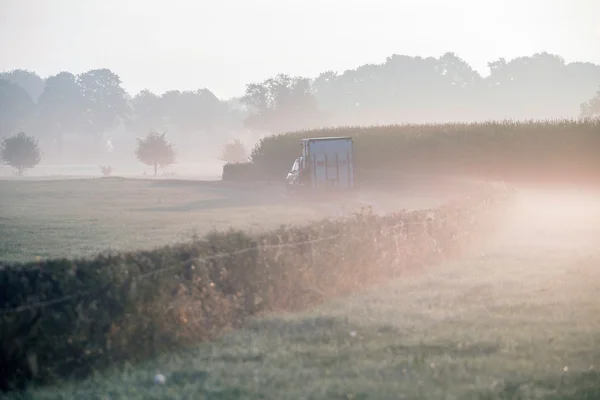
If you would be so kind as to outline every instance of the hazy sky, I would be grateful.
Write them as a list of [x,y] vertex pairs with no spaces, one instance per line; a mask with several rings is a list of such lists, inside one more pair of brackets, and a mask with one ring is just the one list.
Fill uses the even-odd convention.
[[281,72],[292,75],[315,76],[326,70],[343,71],[367,63],[380,63],[393,53],[437,57],[447,51],[454,51],[485,75],[487,62],[501,57],[510,58],[545,51],[559,54],[569,61],[588,61],[600,64],[600,0],[277,0],[0,0],[0,71],[19,68],[34,70],[44,77],[65,70],[77,73],[91,69],[107,67],[119,74],[126,89],[133,94],[144,88],[160,93],[170,89],[196,89],[206,87],[222,98],[241,95],[247,83],[262,80]]

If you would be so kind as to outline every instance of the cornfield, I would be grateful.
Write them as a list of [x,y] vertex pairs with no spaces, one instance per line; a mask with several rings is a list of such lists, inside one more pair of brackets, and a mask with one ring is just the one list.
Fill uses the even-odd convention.
[[371,127],[343,127],[287,133],[264,138],[253,150],[251,156],[252,161],[265,177],[284,176],[300,152],[300,139],[310,137],[339,136],[353,136],[355,143],[355,161],[357,172],[384,169],[407,172],[435,172],[455,173],[502,179],[524,178],[537,180],[548,179],[552,180],[595,179],[600,177],[600,120],[586,120],[528,121],[523,122],[507,121],[494,121],[482,123],[466,123],[419,125],[398,125]]

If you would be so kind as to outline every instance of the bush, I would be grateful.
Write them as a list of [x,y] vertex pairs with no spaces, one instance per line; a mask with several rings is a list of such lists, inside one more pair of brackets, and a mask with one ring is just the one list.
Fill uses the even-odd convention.
[[466,174],[489,178],[565,181],[569,182],[575,179],[598,182],[600,178],[600,158],[597,153],[600,146],[600,120],[561,121],[499,122],[428,125],[398,125],[375,127],[346,127],[290,133],[263,138],[252,151],[251,159],[264,176],[285,176],[293,161],[298,156],[300,139],[311,137],[336,136],[353,136],[355,143],[355,167],[358,171],[381,169],[410,173],[445,173]]
[[111,166],[109,165],[107,166],[100,166],[100,168],[101,172],[104,177],[109,177],[113,171]]
[[232,164],[228,163],[223,166],[222,181],[236,181],[240,182],[260,180],[263,177],[256,165],[249,163],[240,163]]
[[229,163],[234,164],[241,163],[245,163],[249,161],[248,152],[245,146],[241,140],[236,138],[232,142],[226,143],[223,147],[220,157],[220,160]]
[[0,160],[10,166],[16,169],[19,176],[27,169],[35,167],[41,161],[41,154],[37,140],[21,132],[5,139],[4,139],[0,145]]
[[242,325],[248,317],[267,311],[303,309],[331,297],[352,292],[400,274],[407,268],[414,268],[442,260],[460,251],[469,240],[484,231],[506,198],[506,192],[499,193],[495,189],[438,209],[396,213],[381,217],[365,212],[340,220],[324,220],[301,227],[282,227],[278,230],[255,236],[236,231],[209,234],[204,240],[147,251],[117,254],[103,254],[91,259],[64,259],[0,266],[0,387],[5,390],[25,386],[29,383],[47,383],[59,378],[79,378],[123,360],[138,361],[181,346],[210,339]]

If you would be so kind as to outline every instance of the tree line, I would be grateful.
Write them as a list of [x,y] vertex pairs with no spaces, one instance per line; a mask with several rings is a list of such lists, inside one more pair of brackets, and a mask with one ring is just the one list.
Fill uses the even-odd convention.
[[0,74],[0,138],[19,131],[27,132],[39,140],[45,154],[49,153],[59,159],[67,152],[67,159],[74,159],[73,146],[85,154],[84,158],[126,148],[125,151],[129,156],[136,137],[145,136],[151,131],[169,132],[182,148],[186,149],[186,142],[196,136],[208,137],[211,144],[217,136],[226,137],[240,130],[242,119],[237,112],[206,89],[194,91],[169,91],[160,95],[144,90],[132,97],[123,88],[119,75],[108,69],[96,69],[77,75],[65,72],[43,79],[32,71],[16,70]]
[[[0,73],[0,139],[22,131],[38,139],[44,149],[44,154],[64,161],[65,150],[75,143],[86,158],[119,151],[130,156],[138,137],[144,137],[151,132],[165,132],[181,151],[181,157],[197,157],[200,148],[210,148],[213,154],[225,143],[244,133],[256,138],[266,134],[336,125],[359,125],[496,120],[510,120],[588,117],[600,115],[600,65],[583,62],[568,63],[558,55],[542,53],[510,60],[500,59],[488,63],[489,75],[483,76],[453,52],[437,57],[415,57],[394,54],[379,64],[368,64],[341,73],[326,71],[313,78],[297,77],[281,74],[260,82],[248,84],[242,97],[220,100],[208,89],[189,91],[172,90],[159,94],[144,90],[132,96],[126,92],[118,75],[109,69],[97,69],[78,74],[63,72],[44,78],[31,71],[17,70]],[[68,160],[74,160],[73,151],[66,151]]]
[[[0,143],[0,161],[13,168],[18,176],[22,176],[25,170],[33,168],[41,161],[42,153],[37,139],[22,132],[20,132],[3,139]],[[176,159],[176,153],[173,144],[166,139],[166,133],[160,134],[156,132],[152,131],[145,138],[137,139],[138,144],[135,150],[135,155],[139,161],[153,168],[155,177],[158,173],[158,168],[163,168],[173,164]],[[103,175],[108,177],[112,172],[112,166],[103,164],[100,168]]]

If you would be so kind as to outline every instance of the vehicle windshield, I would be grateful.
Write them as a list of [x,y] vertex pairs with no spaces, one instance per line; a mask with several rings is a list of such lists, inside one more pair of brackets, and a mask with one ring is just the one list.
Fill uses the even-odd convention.
[[297,158],[294,163],[292,167],[291,172],[294,173],[299,172],[300,166],[300,164],[301,158]]

